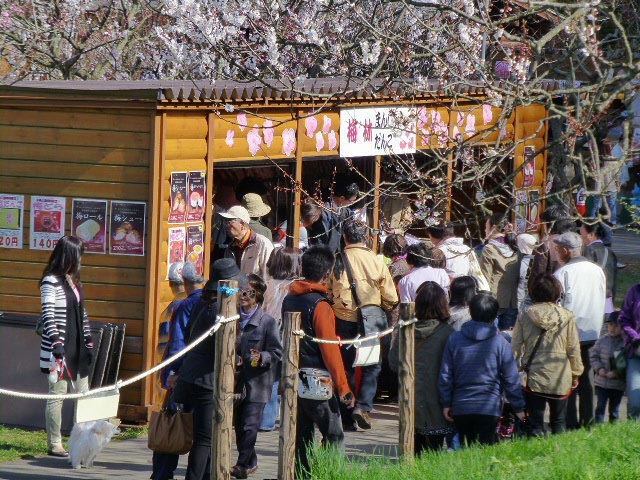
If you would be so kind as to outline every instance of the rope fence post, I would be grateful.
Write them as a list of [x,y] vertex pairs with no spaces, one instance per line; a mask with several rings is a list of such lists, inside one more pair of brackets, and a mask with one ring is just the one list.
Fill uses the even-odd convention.
[[295,452],[297,417],[297,400],[299,357],[299,347],[300,337],[292,332],[300,330],[301,316],[300,312],[287,312],[284,317],[283,350],[283,356],[281,378],[282,389],[279,437],[278,480],[295,480]]
[[[415,322],[400,328],[398,332],[399,338],[399,395],[398,399],[399,417],[399,449],[401,458],[405,460],[409,460],[413,458],[414,450],[414,435],[415,431],[414,418],[414,405],[415,375],[414,352],[414,340]],[[415,317],[415,303],[400,303],[400,319],[407,322]]]
[[[211,480],[227,480],[231,479],[234,390],[235,362],[236,322],[230,322],[222,325],[216,333],[215,348],[214,391],[213,390],[214,406],[212,422],[211,470]],[[222,290],[232,289],[234,293],[227,295],[219,291],[218,296],[219,314],[225,318],[229,318],[237,314],[237,281],[222,281],[218,282]]]

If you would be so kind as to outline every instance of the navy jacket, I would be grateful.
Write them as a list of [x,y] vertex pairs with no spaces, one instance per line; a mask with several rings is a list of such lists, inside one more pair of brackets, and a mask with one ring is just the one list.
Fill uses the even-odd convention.
[[[250,402],[260,402],[267,403],[270,399],[273,385],[275,381],[277,368],[282,356],[282,348],[278,324],[275,319],[267,314],[259,307],[243,329],[239,330],[236,342],[236,354],[242,357],[243,363],[237,372],[239,383],[246,385],[246,400]],[[250,352],[251,348],[261,352],[261,363],[256,367],[251,366]]]
[[471,320],[463,325],[461,331],[453,333],[449,338],[444,352],[438,385],[442,407],[450,407],[453,415],[479,414],[484,415],[499,416],[502,408],[502,394],[504,393],[516,412],[524,412],[524,402],[516,362],[509,343],[505,338],[498,334],[497,328],[492,324]]

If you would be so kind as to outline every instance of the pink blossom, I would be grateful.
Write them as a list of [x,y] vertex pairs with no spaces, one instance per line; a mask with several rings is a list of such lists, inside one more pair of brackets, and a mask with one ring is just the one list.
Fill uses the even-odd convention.
[[307,117],[305,120],[306,134],[309,138],[312,138],[318,126],[318,123],[316,118],[312,116],[311,117]]
[[296,146],[296,131],[292,128],[288,128],[283,131],[282,135],[283,145],[283,153],[289,157],[295,150]]
[[465,131],[472,134],[476,132],[475,123],[475,115],[473,115],[470,111],[467,115]]
[[492,121],[493,116],[492,111],[491,105],[485,104],[484,103],[482,107],[483,109],[483,124],[486,125],[490,124]]
[[331,151],[335,150],[337,146],[337,136],[335,131],[331,130],[328,135],[328,146]]
[[408,147],[409,149],[413,149],[414,147],[414,138],[415,137],[411,136],[408,141]]
[[264,141],[267,146],[267,147],[271,147],[273,141],[274,135],[274,131],[273,122],[270,120],[266,120],[263,125],[263,129]]
[[226,134],[226,138],[225,142],[228,147],[232,147],[234,145],[235,141],[234,139],[235,133],[232,129],[229,129]]
[[249,146],[249,150],[254,157],[261,147],[262,142],[262,138],[260,135],[260,131],[258,125],[254,125],[252,129],[248,132],[247,137],[247,141]]
[[237,116],[237,122],[239,127],[241,131],[244,131],[248,123],[247,122],[247,117],[245,113],[239,113]]
[[401,150],[405,150],[407,146],[406,142],[403,140],[401,140],[399,144]]
[[325,115],[323,115],[323,127],[322,129],[323,133],[328,134],[329,134],[331,128],[332,122],[331,118]]
[[325,144],[322,132],[318,131],[315,136],[316,140],[316,150],[319,152],[323,149]]

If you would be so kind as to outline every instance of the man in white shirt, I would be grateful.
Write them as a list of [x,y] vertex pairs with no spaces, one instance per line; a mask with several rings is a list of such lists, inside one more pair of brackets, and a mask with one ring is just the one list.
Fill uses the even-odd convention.
[[[591,368],[589,357],[589,350],[598,338],[602,327],[605,307],[606,287],[606,279],[602,268],[582,256],[583,241],[580,235],[574,232],[566,232],[555,238],[554,243],[561,266],[554,274],[563,287],[562,306],[574,313],[580,339],[581,355],[584,366],[584,371],[579,380],[579,384],[573,395],[569,399],[567,410],[567,428],[575,428],[589,426],[593,421],[593,388],[590,381],[589,375]],[[580,396],[579,415],[576,406],[576,396]]]

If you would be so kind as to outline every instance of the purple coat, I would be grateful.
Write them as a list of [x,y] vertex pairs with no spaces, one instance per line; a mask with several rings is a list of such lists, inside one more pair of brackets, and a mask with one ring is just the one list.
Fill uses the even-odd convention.
[[640,283],[637,283],[628,291],[618,318],[618,323],[622,329],[623,335],[625,342],[625,346],[630,344],[635,347],[640,343]]

